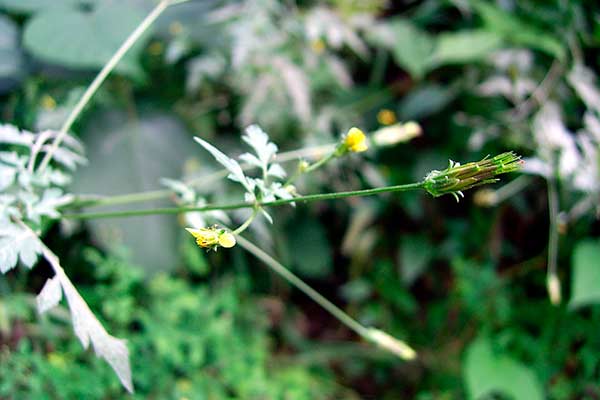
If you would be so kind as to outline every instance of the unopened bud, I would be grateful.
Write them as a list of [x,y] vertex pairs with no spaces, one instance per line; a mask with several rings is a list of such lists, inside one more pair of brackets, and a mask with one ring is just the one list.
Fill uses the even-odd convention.
[[419,124],[413,121],[402,124],[396,124],[382,128],[374,132],[372,138],[373,142],[378,146],[391,146],[399,143],[406,142],[422,134],[422,130]]
[[395,338],[385,332],[375,328],[368,328],[368,339],[379,346],[387,350],[401,358],[407,360],[411,360],[415,358],[417,354],[414,349],[413,349],[407,344],[405,342]]

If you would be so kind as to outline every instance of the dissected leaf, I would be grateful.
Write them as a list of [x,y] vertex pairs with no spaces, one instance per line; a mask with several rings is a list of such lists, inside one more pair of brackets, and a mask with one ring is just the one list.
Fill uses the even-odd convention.
[[572,308],[577,308],[586,305],[600,303],[600,269],[597,262],[600,258],[600,241],[596,240],[585,240],[578,243],[574,249],[573,258],[573,272],[571,292],[571,298],[568,305]]
[[0,222],[0,272],[4,274],[11,269],[14,268],[19,260],[28,268],[32,268],[41,252],[41,248],[37,239],[31,235],[31,233],[16,225],[6,220]]
[[[97,69],[102,68],[128,36],[138,25],[143,18],[143,14],[136,8],[121,2],[101,2],[91,11],[74,8],[52,8],[37,14],[28,21],[25,28],[23,40],[26,48],[35,56],[47,62],[71,68],[82,69]],[[136,76],[141,74],[137,61],[144,42],[143,40],[137,43],[123,58],[116,68],[118,71]]]
[[488,338],[480,337],[470,344],[466,350],[466,355],[464,363],[464,378],[469,400],[474,400],[486,398],[494,393],[501,393],[515,400],[544,400],[543,388],[533,370],[509,356],[501,354],[495,354]]

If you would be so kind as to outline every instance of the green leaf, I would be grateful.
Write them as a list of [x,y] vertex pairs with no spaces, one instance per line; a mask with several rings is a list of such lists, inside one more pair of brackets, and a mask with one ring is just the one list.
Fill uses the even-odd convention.
[[469,399],[476,400],[495,393],[501,393],[509,396],[515,400],[542,400],[544,396],[542,387],[533,370],[508,356],[494,353],[489,338],[479,337],[469,345],[466,351],[466,356],[464,364],[464,378]]
[[5,16],[0,15],[0,94],[9,88],[22,76],[23,68],[23,59],[21,51],[19,47],[19,34],[17,26],[13,21]]
[[600,258],[600,241],[596,240],[583,240],[576,245],[573,256],[573,275],[571,293],[571,298],[569,302],[569,307],[574,309],[586,305],[600,303],[600,268],[597,263]]
[[[102,3],[96,8],[89,12],[82,10],[70,8],[53,8],[35,15],[26,25],[23,39],[25,47],[35,56],[44,61],[75,69],[101,69],[132,31],[136,28],[143,18],[139,9],[117,2],[114,3]],[[143,41],[139,41],[136,45],[128,51],[116,68],[120,72],[135,76],[142,75],[137,60],[143,45]]]
[[433,247],[425,237],[413,235],[414,236],[406,236],[402,238],[400,246],[400,270],[403,283],[410,286],[426,269],[434,253],[433,251]]
[[562,42],[558,40],[552,35],[545,31],[533,27],[528,23],[488,2],[477,0],[470,0],[471,5],[484,21],[487,30],[491,31],[518,45],[530,47],[546,53],[559,59],[563,59],[566,52]]
[[[88,166],[77,169],[71,190],[75,193],[93,193],[109,196],[158,189],[161,177],[181,177],[184,162],[201,151],[179,121],[165,114],[142,112],[137,120],[128,120],[123,113],[113,112],[104,112],[92,116],[89,121],[89,127],[83,136],[89,162]],[[179,259],[177,243],[179,229],[175,217],[162,215],[139,218],[111,219],[89,221],[94,239],[105,248],[117,251],[124,247],[130,251],[132,261],[151,272],[166,270],[175,266]],[[143,205],[100,207],[92,210],[113,211],[143,207],[152,208],[170,206],[171,202],[165,199],[149,201]]]
[[456,96],[456,91],[451,88],[435,84],[424,84],[407,94],[402,100],[399,106],[398,112],[401,120],[420,119],[439,112],[447,106]]
[[290,227],[289,236],[289,246],[291,263],[294,268],[300,275],[311,278],[320,278],[325,277],[331,273],[332,269],[332,261],[329,244],[326,235],[325,230],[319,222],[310,218],[303,218]]
[[437,65],[452,64],[459,64],[484,60],[488,55],[501,46],[502,40],[500,36],[492,32],[480,30],[474,30],[472,31],[463,31],[442,33],[437,38],[434,54],[432,56],[432,63]]
[[407,70],[410,74],[416,78],[422,78],[431,68],[430,58],[433,52],[434,46],[434,41],[428,33],[420,29],[408,20],[397,18],[386,24],[382,24],[375,29],[370,35],[369,39],[373,42],[390,50],[397,64]]
[[0,0],[0,8],[12,12],[22,14],[28,14],[50,8],[54,8],[71,6],[75,6],[79,4],[81,0]]

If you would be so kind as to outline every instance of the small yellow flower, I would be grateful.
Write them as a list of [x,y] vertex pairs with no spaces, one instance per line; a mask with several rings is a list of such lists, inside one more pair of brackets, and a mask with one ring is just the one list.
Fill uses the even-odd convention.
[[397,118],[395,112],[389,109],[383,109],[378,112],[377,117],[377,121],[382,125],[390,125],[394,124],[397,120]]
[[344,143],[348,150],[354,152],[362,152],[368,149],[366,137],[363,131],[356,127],[352,127],[346,135],[344,139]]
[[229,248],[233,247],[236,243],[235,236],[231,233],[223,229],[218,229],[215,225],[214,227],[197,229],[191,228],[185,228],[196,240],[196,242],[199,247],[216,250],[218,246]]

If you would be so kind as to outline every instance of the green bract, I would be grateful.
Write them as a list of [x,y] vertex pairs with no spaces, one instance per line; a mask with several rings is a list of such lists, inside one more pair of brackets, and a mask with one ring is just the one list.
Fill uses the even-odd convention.
[[497,181],[496,175],[512,172],[518,170],[523,162],[519,156],[512,152],[506,152],[491,158],[485,158],[478,162],[470,162],[463,165],[457,162],[450,160],[447,168],[441,171],[437,170],[431,171],[425,178],[423,182],[423,188],[433,196],[438,197],[447,194],[453,195],[458,202],[459,196],[463,196],[462,191],[470,189],[474,187],[489,183],[493,183]]

